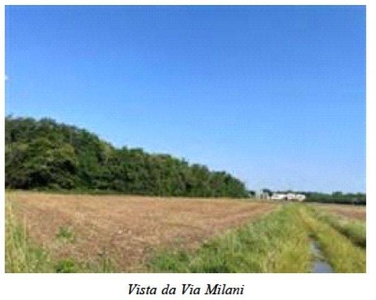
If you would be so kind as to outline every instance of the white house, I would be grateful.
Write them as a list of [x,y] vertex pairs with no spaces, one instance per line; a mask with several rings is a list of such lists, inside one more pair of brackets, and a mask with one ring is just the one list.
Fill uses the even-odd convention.
[[257,192],[256,191],[255,195],[257,199],[268,199],[280,201],[284,200],[289,201],[297,201],[301,202],[305,200],[306,198],[306,196],[302,194],[288,193],[287,194],[283,193],[274,193],[270,195],[268,191],[269,190],[262,190]]
[[278,193],[274,193],[271,197],[272,200],[287,200],[291,201],[295,200],[300,201],[300,202],[305,200],[306,198],[306,196],[302,194],[288,193],[289,194]]
[[272,200],[285,200],[287,199],[287,195],[279,193],[273,193],[273,195],[271,197]]

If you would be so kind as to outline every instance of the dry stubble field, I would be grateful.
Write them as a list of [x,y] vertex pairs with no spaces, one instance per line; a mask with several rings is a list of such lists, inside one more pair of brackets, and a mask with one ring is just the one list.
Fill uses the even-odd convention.
[[[28,233],[32,239],[49,251],[55,260],[70,258],[82,262],[95,261],[108,256],[114,265],[117,272],[145,272],[145,261],[150,258],[154,251],[174,247],[179,247],[193,250],[209,238],[233,228],[252,221],[258,217],[270,212],[279,205],[271,203],[260,203],[243,200],[225,199],[169,198],[130,196],[63,195],[31,192],[9,192],[6,198],[12,205],[13,212],[19,221],[27,227]],[[65,242],[58,237],[61,232],[68,232],[72,238]]]
[[318,207],[330,213],[332,213],[340,217],[347,218],[352,220],[356,220],[364,222],[366,221],[366,207],[364,206],[345,205],[337,204],[314,204]]

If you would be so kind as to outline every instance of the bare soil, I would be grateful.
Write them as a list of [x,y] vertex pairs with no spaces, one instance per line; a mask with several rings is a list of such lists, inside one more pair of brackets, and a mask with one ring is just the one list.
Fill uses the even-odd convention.
[[[35,242],[42,245],[50,252],[54,259],[72,258],[78,261],[97,262],[105,256],[111,258],[117,272],[145,272],[144,264],[153,252],[159,249],[173,247],[179,247],[193,249],[197,247],[209,238],[225,231],[252,221],[264,214],[271,212],[278,204],[243,200],[225,199],[178,198],[143,197],[139,196],[85,195],[65,195],[29,192],[11,192],[6,195],[7,201],[12,201],[14,213],[21,222],[26,225],[30,236]],[[69,230],[73,235],[73,239],[65,240],[57,235],[61,229]]]

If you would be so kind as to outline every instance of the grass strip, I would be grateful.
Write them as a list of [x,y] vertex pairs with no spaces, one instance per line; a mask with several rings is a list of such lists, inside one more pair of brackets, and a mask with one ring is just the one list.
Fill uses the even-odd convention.
[[352,220],[348,218],[341,217],[325,211],[325,212],[321,209],[310,207],[309,210],[314,216],[316,218],[328,224],[344,235],[352,241],[356,245],[361,247],[366,248],[366,223],[364,222]]
[[150,261],[149,268],[155,272],[226,273],[282,273],[309,272],[312,261],[309,245],[309,238],[299,212],[301,206],[294,204],[284,206],[284,207],[260,220],[212,239],[192,253],[183,250],[169,251],[163,251],[159,253]]
[[8,273],[35,273],[40,272],[44,273],[49,272],[53,272],[53,268],[51,266],[51,261],[47,252],[43,250],[43,248],[32,243],[27,235],[26,226],[18,223],[13,213],[11,203],[7,201],[6,205],[5,240],[5,271]]
[[319,244],[327,260],[334,270],[335,272],[344,273],[362,273],[366,272],[366,254],[365,250],[353,244],[349,239],[334,228],[317,217],[311,209],[305,209],[301,210],[302,218],[310,232]]

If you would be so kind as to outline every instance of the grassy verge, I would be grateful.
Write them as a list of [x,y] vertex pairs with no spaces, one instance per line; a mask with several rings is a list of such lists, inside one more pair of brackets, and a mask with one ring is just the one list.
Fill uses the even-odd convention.
[[12,204],[6,202],[5,249],[5,271],[8,273],[20,273],[53,272],[50,257],[47,252],[40,247],[32,243],[29,238],[27,233],[26,226],[18,223],[12,211]]
[[[6,273],[102,273],[113,272],[113,266],[111,260],[106,256],[101,257],[99,260],[87,262],[78,262],[71,258],[59,259],[53,259],[49,252],[45,249],[32,241],[28,234],[26,224],[21,224],[16,218],[13,212],[12,203],[7,200],[6,205],[5,244],[5,269]],[[57,234],[57,242],[62,239],[69,242],[74,242],[72,232],[65,228],[61,228]]]
[[366,253],[364,249],[355,245],[344,235],[327,223],[322,221],[315,215],[314,211],[307,209],[301,210],[302,218],[311,234],[318,242],[327,260],[335,271],[341,273],[362,273],[366,272]]
[[308,235],[299,213],[300,205],[288,205],[283,208],[251,224],[210,240],[196,251],[192,253],[183,250],[177,251],[164,251],[156,255],[151,261],[149,267],[153,272],[197,272],[203,273],[260,272],[279,273],[308,272],[311,266],[311,257]]
[[325,212],[321,209],[310,207],[311,213],[318,219],[328,224],[351,240],[354,244],[364,248],[366,247],[366,226],[365,222],[357,221],[342,217],[336,216],[332,214]]

